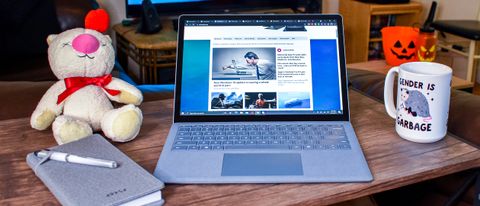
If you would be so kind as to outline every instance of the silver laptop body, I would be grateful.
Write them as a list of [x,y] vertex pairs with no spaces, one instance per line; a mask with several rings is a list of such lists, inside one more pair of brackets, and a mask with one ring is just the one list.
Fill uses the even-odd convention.
[[154,173],[156,177],[167,183],[283,183],[306,182],[365,182],[373,179],[350,121],[348,102],[342,20],[340,15],[182,15],[179,20],[174,120]]

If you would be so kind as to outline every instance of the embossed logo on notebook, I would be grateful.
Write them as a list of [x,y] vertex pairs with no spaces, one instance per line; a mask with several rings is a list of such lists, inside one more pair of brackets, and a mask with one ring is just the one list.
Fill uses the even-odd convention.
[[125,188],[121,189],[118,190],[114,191],[113,191],[107,194],[106,193],[106,197],[111,197],[116,195],[127,191],[127,189]]

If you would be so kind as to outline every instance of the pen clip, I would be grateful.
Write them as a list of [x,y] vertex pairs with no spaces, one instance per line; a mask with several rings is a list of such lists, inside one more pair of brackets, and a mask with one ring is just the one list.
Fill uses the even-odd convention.
[[35,150],[34,155],[38,157],[38,153],[43,151],[47,151],[46,154],[46,156],[42,157],[42,159],[35,165],[33,169],[34,173],[38,176],[37,171],[39,166],[43,164],[44,163],[49,160],[52,153],[53,152],[49,152],[51,151],[47,149],[48,150],[42,150],[36,151]]

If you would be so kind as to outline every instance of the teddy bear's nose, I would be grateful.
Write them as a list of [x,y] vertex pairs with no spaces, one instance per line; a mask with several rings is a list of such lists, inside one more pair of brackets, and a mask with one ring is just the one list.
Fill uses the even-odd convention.
[[82,34],[75,37],[75,38],[72,42],[72,47],[77,51],[85,54],[89,54],[94,52],[98,50],[100,44],[96,37],[90,34]]

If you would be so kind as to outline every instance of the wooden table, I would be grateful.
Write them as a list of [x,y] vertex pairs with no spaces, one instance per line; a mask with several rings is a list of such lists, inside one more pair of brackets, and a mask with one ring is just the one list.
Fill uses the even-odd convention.
[[[438,142],[429,144],[414,143],[401,139],[394,131],[394,120],[387,116],[383,104],[364,96],[357,92],[350,91],[350,103],[352,122],[375,180],[369,183],[334,183],[312,184],[237,184],[215,185],[167,185],[163,192],[167,205],[184,205],[189,204],[204,205],[322,205],[340,202],[446,175],[471,168],[480,166],[480,150],[461,141],[450,134],[444,139]],[[25,156],[31,151],[56,145],[50,130],[44,131],[37,131],[30,128],[28,118],[0,121],[0,205],[58,205],[57,201],[30,169],[25,162]],[[139,136],[133,141],[126,143],[115,143],[117,147],[150,172],[153,171],[165,141],[172,119],[172,99],[145,103],[141,107],[144,113],[144,122]]]
[[[126,71],[138,83],[144,84],[149,83],[158,83],[158,69],[174,69],[175,67],[176,55],[177,33],[174,29],[171,21],[166,20],[162,22],[163,29],[159,33],[153,34],[141,34],[136,32],[136,25],[130,26],[124,26],[121,24],[113,25],[114,32],[115,30],[117,54],[120,64]],[[128,67],[128,56],[139,65],[138,75]]]
[[[378,73],[387,74],[390,69],[392,66],[386,64],[385,60],[374,60],[372,61],[364,62],[347,64],[347,68],[365,70],[376,72]],[[471,88],[475,85],[472,82],[459,78],[455,76],[452,76],[452,80],[451,87],[454,89],[464,89]]]

